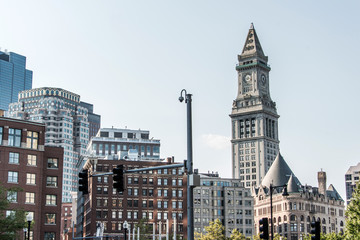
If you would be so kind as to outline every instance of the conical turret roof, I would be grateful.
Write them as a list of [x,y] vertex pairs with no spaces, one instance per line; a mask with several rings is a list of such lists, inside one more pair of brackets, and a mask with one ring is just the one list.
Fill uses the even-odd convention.
[[242,52],[241,57],[253,56],[256,55],[261,57],[266,58],[261,46],[260,42],[255,30],[253,23],[252,22],[245,42]]
[[295,182],[295,178],[293,174],[291,174],[287,184],[287,191],[290,193],[299,192],[299,187],[296,181]]
[[272,164],[270,168],[263,179],[261,185],[263,186],[270,187],[270,184],[273,184],[275,186],[281,186],[287,184],[289,181],[290,176],[293,175],[294,180],[293,180],[297,185],[301,185],[300,181],[296,178],[292,171],[285,161],[284,159],[279,152],[276,158]]

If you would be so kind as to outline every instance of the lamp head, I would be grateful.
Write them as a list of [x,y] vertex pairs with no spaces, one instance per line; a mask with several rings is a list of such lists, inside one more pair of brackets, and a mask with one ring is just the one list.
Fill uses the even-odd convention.
[[179,99],[180,102],[183,102],[184,101],[184,97],[182,96],[180,96]]
[[34,219],[33,218],[29,213],[26,217],[26,219],[29,223],[30,222]]

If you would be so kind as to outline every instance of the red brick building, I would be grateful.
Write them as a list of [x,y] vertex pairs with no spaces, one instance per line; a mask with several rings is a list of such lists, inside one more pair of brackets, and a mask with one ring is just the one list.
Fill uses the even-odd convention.
[[[8,193],[8,199],[11,201],[9,210],[6,210],[6,214],[11,214],[11,209],[23,209],[33,216],[33,223],[31,229],[31,233],[32,239],[60,239],[61,191],[62,193],[63,149],[58,147],[50,147],[44,146],[45,140],[45,125],[38,123],[8,118],[0,117],[0,184],[7,188],[18,187],[23,190],[12,194]],[[20,239],[24,239],[24,232],[19,232]]]
[[[161,233],[166,234],[166,221],[169,220],[169,229],[172,234],[174,225],[174,219],[176,219],[176,230],[177,234],[182,240],[187,233],[187,212],[186,195],[187,179],[183,172],[182,168],[175,168],[173,169],[167,169],[148,171],[144,171],[140,173],[129,173],[125,174],[125,191],[119,193],[112,187],[113,183],[112,176],[90,177],[89,182],[89,194],[85,196],[83,213],[85,213],[82,223],[83,231],[82,236],[95,236],[97,223],[104,223],[104,236],[108,236],[108,239],[116,239],[123,236],[124,231],[122,227],[125,220],[129,223],[132,232],[133,227],[142,219],[145,219],[151,230],[154,222],[156,227],[156,234],[158,235],[159,222],[161,222],[162,229]],[[90,175],[111,172],[118,165],[124,165],[125,170],[172,164],[175,162],[170,157],[166,162],[143,161],[107,160],[94,158],[87,160],[84,167],[90,171]]]

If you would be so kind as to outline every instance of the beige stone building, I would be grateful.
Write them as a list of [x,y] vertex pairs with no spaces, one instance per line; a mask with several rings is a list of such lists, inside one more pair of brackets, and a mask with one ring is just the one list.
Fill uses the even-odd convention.
[[[254,200],[254,220],[256,233],[259,233],[259,219],[266,217],[271,219],[270,202],[270,184],[274,188],[272,196],[273,204],[273,216],[274,234],[278,233],[290,240],[302,239],[302,235],[310,233],[311,228],[310,223],[313,221],[321,221],[321,231],[324,233],[334,232],[338,233],[344,231],[345,215],[345,210],[344,201],[331,183],[326,190],[326,173],[322,171],[318,173],[318,187],[314,187],[307,185],[302,185],[279,153],[271,167],[265,176],[259,187],[252,189]],[[289,196],[283,196],[283,189],[286,184]],[[271,233],[271,226],[268,231]]]

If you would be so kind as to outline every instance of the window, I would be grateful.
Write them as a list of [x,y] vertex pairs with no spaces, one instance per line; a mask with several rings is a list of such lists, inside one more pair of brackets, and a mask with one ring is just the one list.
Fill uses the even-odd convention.
[[26,175],[26,184],[35,185],[36,183],[36,174],[28,173]]
[[14,164],[19,164],[19,153],[10,152],[9,155],[9,163]]
[[45,216],[45,224],[49,224],[54,225],[56,224],[55,220],[56,222],[56,214],[54,213],[46,213]]
[[48,158],[48,168],[53,169],[57,169],[58,167],[58,159],[54,158]]
[[183,180],[182,179],[178,179],[178,185],[181,186],[183,185]]
[[26,147],[28,148],[37,149],[38,147],[38,133],[36,132],[31,131],[27,131],[27,138]]
[[49,205],[56,206],[56,195],[46,195],[46,205]]
[[25,204],[26,203],[34,204],[35,202],[35,193],[27,192],[26,191],[25,198],[26,196],[25,200]]
[[10,202],[17,202],[17,192],[12,191],[8,191],[7,194],[7,200]]
[[57,177],[55,176],[47,176],[46,182],[46,186],[49,187],[57,187]]
[[45,232],[44,236],[44,240],[55,240],[55,232]]
[[18,183],[18,172],[9,171],[8,174],[8,182],[11,183]]
[[172,186],[176,186],[176,179],[172,179]]
[[32,166],[36,166],[36,164],[37,156],[35,155],[28,155],[27,165]]
[[20,147],[21,141],[21,131],[22,130],[18,129],[9,128],[8,144],[9,146],[13,146]]

